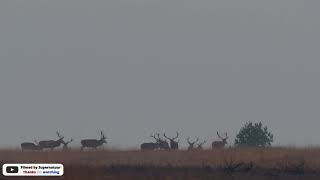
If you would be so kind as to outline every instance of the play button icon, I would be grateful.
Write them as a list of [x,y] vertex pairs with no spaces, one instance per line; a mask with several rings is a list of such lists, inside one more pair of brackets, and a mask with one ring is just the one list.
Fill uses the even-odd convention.
[[14,173],[18,173],[19,169],[19,167],[17,166],[7,166],[6,168],[6,172],[11,174]]

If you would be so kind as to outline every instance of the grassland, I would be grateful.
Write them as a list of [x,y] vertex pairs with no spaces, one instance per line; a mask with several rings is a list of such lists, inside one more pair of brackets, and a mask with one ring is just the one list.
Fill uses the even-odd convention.
[[[61,163],[65,165],[65,175],[56,179],[73,180],[117,179],[121,180],[136,179],[141,180],[145,179],[188,180],[198,179],[245,180],[256,179],[260,180],[269,179],[305,179],[316,180],[320,179],[320,148],[307,148],[303,149],[287,148],[269,148],[265,149],[253,148],[234,148],[236,149],[193,151],[111,151],[88,151],[84,152],[76,150],[67,152],[53,151],[55,152],[24,152],[8,150],[4,150],[0,151],[0,159],[1,163]],[[34,178],[9,178],[1,177],[1,179],[54,179],[56,178],[44,178],[40,177]]]

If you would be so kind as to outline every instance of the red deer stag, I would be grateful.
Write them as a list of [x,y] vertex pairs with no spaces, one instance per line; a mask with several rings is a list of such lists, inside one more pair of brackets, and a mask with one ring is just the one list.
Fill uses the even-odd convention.
[[224,148],[224,147],[227,143],[227,139],[229,138],[227,134],[228,133],[225,133],[225,137],[221,137],[217,131],[217,133],[218,137],[222,140],[220,141],[216,141],[212,142],[212,149],[219,148]]
[[188,137],[187,139],[188,145],[189,143],[188,150],[195,150],[195,146],[194,148],[195,143],[199,141],[199,139],[198,137],[195,141],[191,142],[190,143],[190,138]]
[[81,150],[84,150],[84,148],[93,148],[97,150],[97,147],[101,146],[105,143],[107,144],[106,138],[102,131],[101,132],[101,136],[99,140],[95,139],[87,139],[81,140],[81,146],[82,144]]

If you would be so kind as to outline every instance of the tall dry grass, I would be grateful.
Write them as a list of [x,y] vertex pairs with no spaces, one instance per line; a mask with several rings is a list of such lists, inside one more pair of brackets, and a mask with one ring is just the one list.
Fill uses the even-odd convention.
[[[174,179],[271,179],[282,179],[286,178],[293,179],[320,179],[320,148],[306,148],[302,149],[290,148],[233,148],[233,149],[194,151],[88,151],[84,152],[77,150],[66,152],[57,151],[35,152],[25,152],[6,150],[0,151],[0,159],[1,163],[61,163],[65,165],[65,175],[59,179],[65,179],[69,180],[74,179]],[[239,167],[239,171],[234,169]],[[36,178],[39,179],[47,179],[45,178]]]

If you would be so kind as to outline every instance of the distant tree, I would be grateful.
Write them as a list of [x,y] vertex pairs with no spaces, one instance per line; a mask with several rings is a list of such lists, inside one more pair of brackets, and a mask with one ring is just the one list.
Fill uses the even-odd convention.
[[249,146],[260,147],[271,146],[271,144],[273,141],[273,135],[270,131],[269,133],[267,126],[265,126],[263,127],[261,122],[257,123],[247,122],[240,130],[237,136],[236,135],[235,144],[237,146]]

